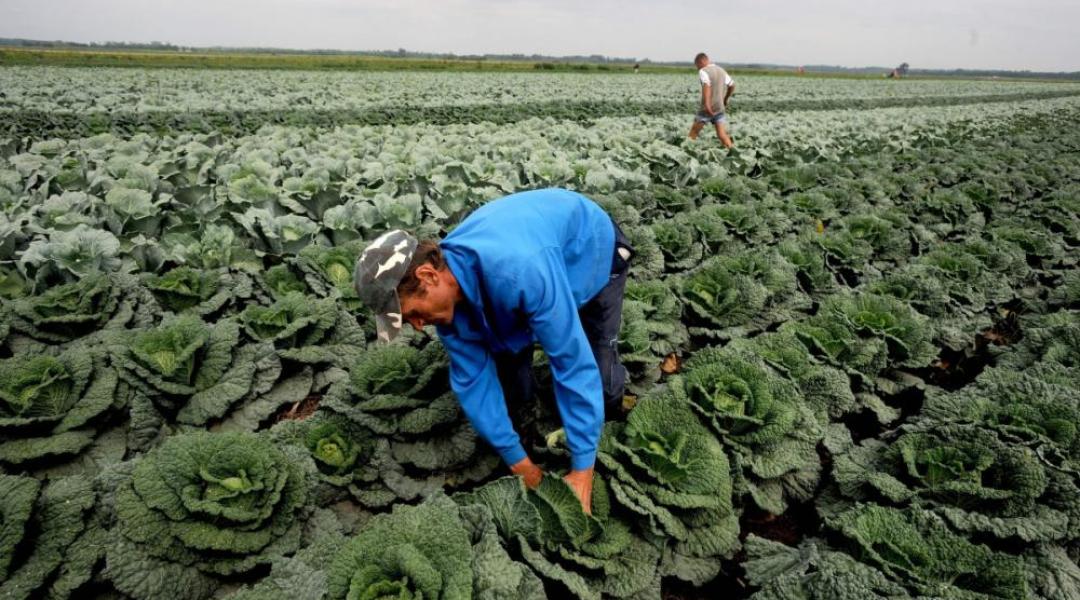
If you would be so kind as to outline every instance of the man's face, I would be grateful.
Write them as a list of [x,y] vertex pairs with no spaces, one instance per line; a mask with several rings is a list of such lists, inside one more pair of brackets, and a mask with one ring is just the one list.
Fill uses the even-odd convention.
[[695,66],[699,69],[701,69],[708,65],[708,57],[698,60],[695,61]]
[[416,274],[421,282],[421,288],[413,293],[399,296],[403,321],[408,322],[414,329],[418,330],[427,325],[447,325],[453,322],[454,308],[457,297],[457,289],[448,270],[439,271],[426,264],[417,269]]

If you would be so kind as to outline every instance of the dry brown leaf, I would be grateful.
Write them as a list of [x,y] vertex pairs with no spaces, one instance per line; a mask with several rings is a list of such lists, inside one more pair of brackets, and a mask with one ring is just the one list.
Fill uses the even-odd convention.
[[665,357],[660,366],[662,372],[670,375],[678,372],[681,367],[681,363],[678,357],[674,352]]

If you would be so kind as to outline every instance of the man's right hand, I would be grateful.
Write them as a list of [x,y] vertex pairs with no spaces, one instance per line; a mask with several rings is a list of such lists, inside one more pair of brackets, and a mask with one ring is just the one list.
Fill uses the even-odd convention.
[[521,477],[528,488],[535,489],[538,487],[543,476],[543,473],[539,467],[533,463],[529,457],[527,457],[509,467],[513,474]]

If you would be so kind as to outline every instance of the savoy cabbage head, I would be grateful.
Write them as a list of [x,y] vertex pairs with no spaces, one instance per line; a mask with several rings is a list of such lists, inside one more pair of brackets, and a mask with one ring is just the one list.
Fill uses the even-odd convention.
[[162,311],[177,313],[188,312],[204,316],[217,315],[231,303],[251,296],[252,284],[249,277],[240,273],[232,273],[225,269],[199,269],[181,266],[160,275],[148,274],[143,277],[143,284],[151,293]]
[[255,277],[256,295],[263,303],[269,304],[286,295],[292,293],[308,294],[310,290],[302,275],[297,268],[287,262],[275,265],[263,271]]
[[903,505],[914,505],[932,510],[958,529],[1029,542],[1048,542],[1068,537],[1069,514],[1053,507],[1072,502],[1070,498],[1056,498],[1060,491],[1050,484],[1051,477],[1033,449],[1003,440],[993,432],[973,425],[931,423],[886,442],[875,439],[866,440],[834,456],[834,476],[841,492],[856,500],[881,500]]
[[1022,340],[1010,347],[1009,351],[998,360],[998,365],[1019,369],[1029,367],[1040,362],[1056,364],[1074,369],[1080,367],[1080,312],[1063,310],[1042,315],[1033,315],[1024,319],[1022,323],[1024,335]]
[[107,556],[106,576],[126,595],[142,599],[158,598],[201,599],[209,597],[225,577],[245,573],[282,555],[296,551],[300,543],[301,523],[307,509],[308,475],[299,457],[255,434],[227,432],[212,433],[202,431],[173,436],[139,460],[116,489],[115,509],[117,522]]
[[748,332],[758,330],[791,317],[793,309],[803,305],[804,301],[797,292],[797,282],[794,267],[777,253],[745,252],[711,258],[683,276],[679,291],[694,319],[691,332],[721,338],[740,337]]
[[197,268],[212,270],[224,268],[233,268],[252,273],[262,271],[263,263],[248,246],[245,238],[238,237],[236,231],[230,226],[209,222],[215,219],[207,217],[200,220],[198,224],[205,225],[200,232],[188,233],[179,231],[167,233],[160,239],[165,252],[170,261]]
[[366,242],[357,241],[334,247],[318,245],[310,246],[301,252],[296,262],[297,267],[302,273],[306,284],[316,295],[338,299],[352,311],[362,307],[353,285],[352,275],[356,261],[366,245]]
[[823,436],[827,412],[816,413],[812,405],[804,401],[796,384],[768,366],[753,354],[717,348],[707,348],[695,354],[687,363],[683,375],[670,384],[676,398],[684,400],[708,422],[733,455],[753,501],[763,509],[775,514],[783,512],[789,501],[802,501],[812,497],[822,470],[815,448]]
[[780,207],[756,200],[745,202],[739,202],[704,204],[689,215],[711,248],[715,249],[729,238],[751,244],[760,244],[767,243],[788,230],[790,223]]
[[0,265],[0,298],[7,300],[13,300],[24,296],[28,294],[30,290],[25,279],[13,265]]
[[[123,238],[129,238],[140,234],[151,237],[159,237],[163,222],[170,213],[167,206],[172,198],[164,194],[158,194],[135,187],[128,187],[122,183],[113,187],[105,194],[104,203],[107,210],[103,223],[114,233]],[[153,178],[153,184],[157,183],[155,172],[147,178]]]
[[982,230],[986,222],[985,215],[971,198],[957,188],[944,188],[920,197],[911,205],[912,219],[918,227],[923,227],[939,239],[944,239],[952,235],[976,233]]
[[380,482],[380,469],[387,447],[385,440],[380,440],[369,430],[347,418],[331,411],[319,409],[314,415],[302,420],[287,419],[272,427],[271,434],[275,439],[301,448],[309,454],[318,473],[313,495],[319,505],[326,505],[349,494],[364,506],[375,507],[385,506],[396,500],[396,495]]
[[[480,443],[475,432],[463,417],[460,407],[449,389],[447,356],[441,344],[433,342],[421,349],[403,344],[377,345],[358,355],[349,367],[348,378],[332,385],[320,405],[381,436],[374,460],[383,485],[399,499],[409,500],[428,495],[449,481],[459,484],[482,479],[498,465],[497,457]],[[365,502],[384,504],[395,497],[385,493],[364,495]]]
[[665,261],[665,269],[669,272],[680,272],[699,263],[705,253],[705,248],[692,221],[685,216],[677,216],[672,218],[653,221],[652,230],[656,241],[664,255]]
[[315,242],[321,228],[318,223],[302,215],[290,214],[279,216],[264,208],[250,208],[242,213],[233,213],[233,217],[252,241],[254,249],[259,256],[272,255],[270,256],[294,255]]
[[852,390],[852,383],[848,374],[841,369],[819,362],[791,331],[776,331],[733,341],[729,346],[733,352],[739,352],[754,356],[795,383],[804,400],[816,415],[820,423],[838,419],[857,409],[857,399]]
[[74,281],[95,272],[111,273],[121,270],[120,242],[115,235],[103,230],[81,225],[69,231],[50,231],[48,238],[32,240],[19,257],[17,264],[21,272],[37,286],[43,287]]
[[270,390],[281,372],[281,364],[271,343],[241,344],[240,326],[234,319],[221,319],[210,325],[194,315],[185,314],[166,318],[158,327],[115,337],[110,341],[114,364],[125,381],[172,419],[182,424],[201,425],[222,417]]
[[1080,469],[1080,403],[1080,371],[1053,364],[1037,364],[1019,371],[1005,367],[993,367],[986,370],[970,385],[956,391],[929,390],[921,415],[929,421],[972,423],[997,431],[1008,440],[1025,443],[1036,449],[1047,460],[1052,454],[1059,457],[1054,463],[1069,470]]
[[48,344],[61,344],[89,336],[103,330],[113,329],[147,321],[148,313],[139,303],[133,278],[127,276],[92,273],[74,282],[51,287],[39,294],[26,296],[11,303],[12,327],[18,332],[37,341]]
[[699,584],[715,576],[720,558],[731,555],[738,547],[738,519],[732,504],[732,484],[729,461],[720,441],[698,418],[688,404],[672,394],[644,397],[631,411],[625,423],[606,423],[597,458],[599,470],[607,476],[615,503],[634,513],[643,527],[653,535],[669,538],[664,554],[663,572]]
[[545,597],[542,583],[528,567],[511,559],[501,544],[489,508],[480,505],[460,506],[445,496],[438,494],[417,506],[397,505],[392,513],[375,516],[342,546],[328,565],[328,599],[377,598],[423,598],[497,600],[537,600]]
[[906,590],[869,564],[860,562],[850,555],[828,547],[822,540],[811,538],[804,540],[795,548],[750,533],[745,542],[747,560],[743,565],[750,583],[760,589],[751,596],[751,600],[776,600],[828,598],[839,600],[884,600],[908,596]]
[[1016,245],[1031,258],[1042,261],[1050,262],[1058,259],[1065,249],[1063,245],[1055,239],[1055,234],[1045,226],[1036,221],[1017,217],[1018,218],[996,219],[988,228],[988,233],[995,242],[1008,242]]
[[[124,408],[126,393],[118,389],[117,372],[107,366],[103,353],[91,347],[73,346],[58,355],[42,354],[0,360],[0,464],[13,469],[28,469],[59,465],[72,460],[88,449],[109,428],[113,409]],[[109,434],[99,445],[97,455],[104,459],[106,454],[114,461],[120,460],[125,453],[124,439]]]
[[467,493],[455,495],[454,500],[469,510],[480,507],[491,512],[495,526],[504,543],[521,555],[523,561],[543,578],[560,584],[574,597],[586,600],[605,598],[652,597],[659,594],[660,574],[658,570],[660,551],[656,546],[634,533],[628,524],[614,513],[605,481],[598,476],[594,480],[591,514],[586,514],[572,489],[558,475],[550,474],[544,477],[536,490],[526,490],[519,477],[508,477],[494,481]]
[[811,350],[833,364],[868,378],[872,378],[890,369],[905,367],[918,368],[928,366],[938,353],[932,342],[933,331],[928,318],[915,311],[907,304],[894,298],[864,293],[860,294],[839,294],[825,298],[817,315],[801,321],[785,324],[784,328],[794,332]]
[[1028,597],[1028,587],[1022,561],[1010,555],[994,551],[950,532],[941,519],[931,513],[918,509],[900,509],[868,504],[857,506],[835,517],[827,519],[827,525],[852,542],[856,557],[882,571],[894,581],[902,584],[915,594],[936,597],[983,597],[1020,600]]
[[834,291],[838,286],[834,273],[828,268],[825,255],[821,248],[814,244],[810,238],[803,237],[781,241],[776,247],[778,253],[795,267],[800,290],[809,294],[820,294]]
[[1021,371],[1002,367],[986,369],[972,385],[953,392],[933,391],[928,395],[921,414],[927,423],[953,423],[964,426],[975,426],[993,432],[1012,452],[1033,457],[1044,471],[1045,492],[1038,496],[1036,505],[1025,514],[985,519],[959,514],[954,521],[956,527],[1027,539],[1059,538],[1076,553],[1080,551],[1080,480],[1076,475],[1080,470],[1080,377],[1078,370],[1051,363],[1034,365]]
[[629,369],[633,382],[653,383],[659,378],[661,362],[671,354],[679,355],[689,340],[689,334],[681,320],[682,304],[666,283],[659,280],[627,280],[621,328],[619,338],[619,350],[621,362]]
[[322,298],[313,299],[296,292],[286,294],[269,306],[249,305],[238,317],[246,335],[254,341],[273,343],[281,358],[301,363],[324,363],[342,365],[350,363],[365,346],[365,336],[355,318],[346,311],[340,309],[334,299]]

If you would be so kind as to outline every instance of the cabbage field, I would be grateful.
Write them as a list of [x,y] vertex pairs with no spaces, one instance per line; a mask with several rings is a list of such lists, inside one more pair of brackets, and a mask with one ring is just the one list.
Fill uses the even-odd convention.
[[[739,76],[730,114],[734,151],[709,136],[687,140],[698,84],[687,74],[472,73],[343,73],[3,67],[0,84],[0,598],[180,600],[743,598],[758,600],[988,599],[1080,600],[1080,84],[1005,81],[833,79]],[[550,472],[536,491],[526,489],[472,431],[449,388],[448,358],[433,332],[407,332],[400,343],[377,346],[373,321],[352,290],[352,266],[367,242],[391,227],[437,238],[488,199],[552,185],[577,190],[601,203],[635,244],[619,343],[631,380],[625,415],[610,415],[599,449],[591,516],[557,475],[568,457],[541,351],[536,360],[541,399],[510,408],[529,453]]]

